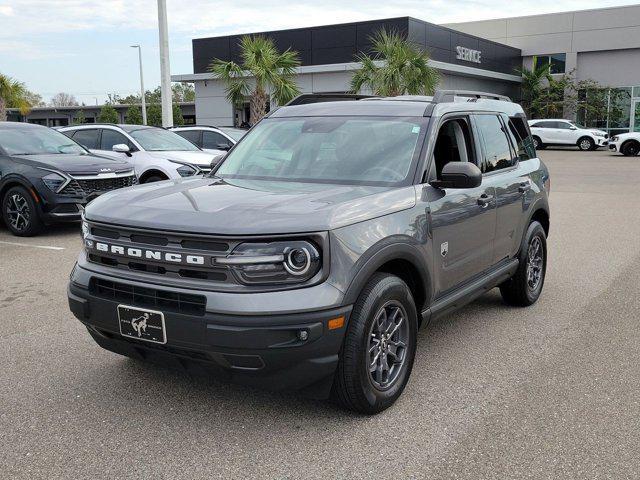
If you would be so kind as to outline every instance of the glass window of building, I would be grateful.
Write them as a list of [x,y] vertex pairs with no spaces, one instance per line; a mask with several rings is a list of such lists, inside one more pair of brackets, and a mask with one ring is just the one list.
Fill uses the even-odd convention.
[[550,69],[550,74],[564,74],[566,70],[566,54],[554,54],[550,55],[538,56],[534,57],[534,66],[539,66],[543,64],[548,64]]

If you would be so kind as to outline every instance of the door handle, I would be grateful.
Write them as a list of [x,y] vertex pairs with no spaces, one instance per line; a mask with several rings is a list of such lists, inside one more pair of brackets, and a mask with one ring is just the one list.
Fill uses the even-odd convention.
[[519,184],[518,191],[521,193],[525,193],[529,190],[531,189],[531,185],[529,181],[525,181],[527,182],[522,182]]
[[486,208],[492,201],[494,196],[490,196],[486,194],[482,194],[477,200],[478,205],[482,208]]

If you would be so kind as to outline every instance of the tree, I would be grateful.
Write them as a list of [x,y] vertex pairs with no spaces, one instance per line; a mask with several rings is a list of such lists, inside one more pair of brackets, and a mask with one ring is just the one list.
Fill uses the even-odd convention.
[[172,92],[173,102],[195,102],[195,91],[193,83],[174,83],[172,86]]
[[101,109],[98,118],[98,122],[103,123],[119,123],[119,116],[117,110],[110,104],[104,104]]
[[233,105],[240,106],[249,96],[250,112],[250,124],[255,124],[266,114],[268,102],[270,97],[279,105],[286,103],[298,95],[300,91],[295,81],[296,68],[300,65],[298,53],[289,49],[281,53],[277,49],[272,39],[257,35],[255,36],[244,36],[240,41],[242,64],[216,59],[210,64],[209,69],[214,75],[225,83],[227,98]]
[[174,126],[180,126],[184,125],[184,118],[180,107],[177,103],[173,103],[172,106],[172,113]]
[[60,92],[53,96],[50,102],[51,106],[56,107],[60,107],[75,106],[79,105],[77,100],[73,95],[64,92]]
[[414,95],[429,95],[433,94],[440,80],[439,72],[429,65],[429,54],[418,46],[410,42],[398,33],[381,30],[371,37],[373,57],[363,53],[357,54],[355,60],[363,66],[354,73],[351,82],[351,90],[356,93],[364,87],[369,88],[374,94],[384,96],[395,96],[407,94]]
[[536,103],[540,97],[542,92],[549,83],[553,81],[553,77],[550,73],[550,63],[542,63],[539,65],[534,65],[532,70],[523,68],[515,70],[522,76],[522,82],[521,86],[522,94],[522,106],[529,118],[536,118],[539,114],[539,104]]
[[130,105],[125,114],[125,123],[135,125],[140,125],[143,123],[142,112],[141,108],[135,105]]
[[43,100],[42,96],[41,95],[36,93],[29,90],[26,90],[25,95],[25,97],[32,108],[35,107],[42,107],[46,106],[46,104]]
[[76,116],[73,122],[74,125],[79,125],[84,124],[86,123],[86,119],[85,115],[84,110],[81,109],[76,112]]
[[148,125],[155,126],[162,126],[162,112],[160,104],[154,103],[147,106],[147,121]]
[[28,98],[28,93],[25,84],[0,73],[0,121],[4,121],[7,119],[6,108],[19,108],[22,115],[26,115],[29,111],[31,107]]

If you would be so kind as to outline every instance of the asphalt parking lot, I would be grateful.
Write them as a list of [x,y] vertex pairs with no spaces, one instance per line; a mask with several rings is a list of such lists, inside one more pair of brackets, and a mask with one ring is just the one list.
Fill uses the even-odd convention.
[[474,478],[639,478],[640,462],[640,157],[611,156],[606,152],[547,150],[540,153],[552,172],[550,256],[545,289],[539,303],[525,310],[505,307],[496,289],[461,311],[431,325],[420,333],[416,363],[407,389],[395,406],[375,417],[355,416],[329,404],[222,384],[207,378],[190,378],[181,373],[121,357],[100,349],[67,309],[66,283],[80,245],[79,226],[58,227],[37,238],[19,239],[0,228],[0,478]]

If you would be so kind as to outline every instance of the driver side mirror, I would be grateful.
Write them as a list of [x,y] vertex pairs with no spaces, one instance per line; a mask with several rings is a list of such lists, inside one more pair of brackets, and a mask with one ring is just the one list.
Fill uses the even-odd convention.
[[116,144],[112,146],[112,151],[119,153],[123,153],[128,156],[132,155],[130,153],[130,148],[125,144]]
[[578,128],[574,126],[570,126],[569,129],[572,130],[577,130]]
[[437,188],[475,188],[481,185],[482,181],[482,172],[475,164],[468,162],[448,162],[443,168],[441,174],[441,179],[433,181],[429,184]]

